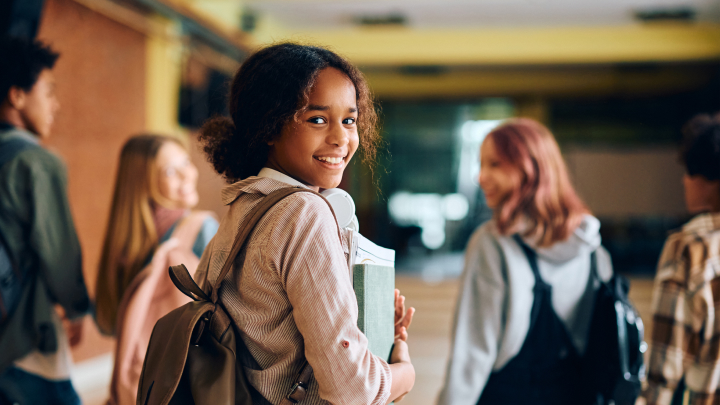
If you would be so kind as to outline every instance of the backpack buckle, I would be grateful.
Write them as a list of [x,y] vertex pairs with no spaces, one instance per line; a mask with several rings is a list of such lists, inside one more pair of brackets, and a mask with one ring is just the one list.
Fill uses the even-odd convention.
[[305,383],[301,382],[296,382],[292,387],[289,393],[286,398],[294,404],[299,402],[303,400],[306,395],[306,391],[307,387]]

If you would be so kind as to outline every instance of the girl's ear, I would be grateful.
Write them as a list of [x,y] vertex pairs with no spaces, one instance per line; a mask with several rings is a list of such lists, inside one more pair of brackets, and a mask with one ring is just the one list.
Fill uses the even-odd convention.
[[268,141],[267,144],[268,146],[272,146],[274,145],[274,141]]

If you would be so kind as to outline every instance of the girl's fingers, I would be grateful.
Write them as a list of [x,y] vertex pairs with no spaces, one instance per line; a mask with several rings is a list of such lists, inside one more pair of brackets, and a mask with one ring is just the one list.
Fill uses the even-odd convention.
[[401,295],[398,298],[396,295],[395,316],[395,324],[401,323],[404,318],[405,314],[405,297]]
[[406,341],[408,337],[408,329],[412,321],[415,312],[415,308],[411,307],[407,311],[401,322],[398,322],[395,327],[395,337],[402,340]]
[[411,307],[407,310],[406,314],[403,319],[403,326],[407,327],[408,329],[411,323],[415,312],[415,307]]
[[408,335],[407,330],[405,327],[401,327],[398,331],[396,328],[396,332],[395,339],[399,339],[404,341],[408,341],[407,340]]

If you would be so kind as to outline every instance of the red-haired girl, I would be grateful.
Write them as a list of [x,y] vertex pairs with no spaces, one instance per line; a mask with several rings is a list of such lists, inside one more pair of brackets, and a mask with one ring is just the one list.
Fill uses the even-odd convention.
[[610,257],[600,245],[599,222],[589,211],[573,189],[557,143],[550,131],[538,122],[528,119],[512,119],[490,132],[481,147],[481,167],[479,182],[488,204],[494,211],[493,219],[476,230],[468,244],[453,328],[452,346],[443,389],[440,396],[439,404],[577,404],[585,402],[576,388],[582,386],[578,376],[593,304],[593,288],[587,288],[591,280],[591,253],[596,252],[598,274],[607,280],[612,273]]

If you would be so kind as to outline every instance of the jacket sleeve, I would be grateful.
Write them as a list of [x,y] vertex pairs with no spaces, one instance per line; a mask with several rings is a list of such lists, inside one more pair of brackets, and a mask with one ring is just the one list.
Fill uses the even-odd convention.
[[333,404],[384,404],[389,397],[392,377],[388,363],[370,352],[367,339],[357,326],[358,311],[354,292],[348,274],[348,266],[340,240],[336,223],[328,206],[316,196],[304,195],[295,195],[289,197],[276,208],[284,211],[282,215],[292,219],[279,221],[272,231],[268,244],[268,257],[273,258],[270,267],[279,274],[293,308],[293,316],[298,329],[303,337],[306,358],[312,367],[318,384],[320,397]]
[[490,375],[497,356],[499,343],[501,339],[507,287],[503,274],[504,259],[496,240],[489,234],[487,226],[483,226],[474,233],[466,249],[464,270],[461,279],[457,304],[453,323],[450,355],[446,370],[444,384],[439,397],[438,404],[445,405],[472,405],[476,404]]
[[27,163],[29,182],[26,183],[30,218],[29,242],[37,257],[38,273],[44,280],[51,299],[64,308],[68,317],[75,318],[84,315],[89,310],[89,301],[82,270],[82,260],[80,244],[75,230],[66,192],[66,168],[58,157],[42,149],[38,149],[25,154],[24,159]]

